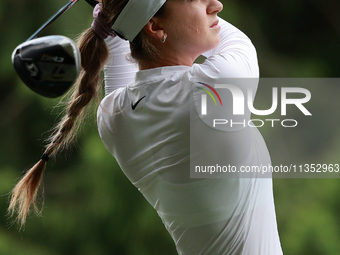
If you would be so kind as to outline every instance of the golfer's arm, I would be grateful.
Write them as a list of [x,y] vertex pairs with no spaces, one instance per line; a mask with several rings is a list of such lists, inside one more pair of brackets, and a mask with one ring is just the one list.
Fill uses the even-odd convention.
[[227,77],[258,77],[259,75],[258,63],[256,50],[250,39],[241,31],[237,28],[219,17],[219,25],[221,26],[220,35],[220,41],[219,45],[215,48],[203,54],[206,57],[210,60],[212,64],[216,65],[221,64],[221,68],[228,71]]
[[113,91],[119,88],[124,87],[133,80],[135,74],[138,70],[138,66],[135,64],[127,60],[127,55],[130,54],[130,49],[129,42],[121,39],[117,36],[115,37],[109,37],[105,40],[109,49],[110,55],[107,63],[104,68],[105,93],[105,96],[109,94]]

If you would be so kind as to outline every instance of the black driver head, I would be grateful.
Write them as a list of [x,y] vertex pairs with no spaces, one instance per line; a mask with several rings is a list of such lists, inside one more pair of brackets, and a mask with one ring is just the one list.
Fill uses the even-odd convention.
[[67,92],[70,87],[72,86],[78,75],[81,63],[80,53],[78,48],[74,41],[64,36],[59,36],[53,35],[34,39],[21,44],[15,49],[12,55],[12,61],[16,71],[23,82],[33,91],[45,97],[51,98],[55,98],[60,96]]

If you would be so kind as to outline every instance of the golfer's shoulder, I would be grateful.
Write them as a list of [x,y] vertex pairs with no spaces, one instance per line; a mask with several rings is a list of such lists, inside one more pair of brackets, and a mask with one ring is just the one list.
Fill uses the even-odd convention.
[[101,115],[110,114],[110,115],[118,111],[122,110],[124,103],[124,99],[126,92],[126,87],[122,87],[124,88],[120,88],[113,91],[104,97],[101,102],[98,109],[98,115],[101,114]]

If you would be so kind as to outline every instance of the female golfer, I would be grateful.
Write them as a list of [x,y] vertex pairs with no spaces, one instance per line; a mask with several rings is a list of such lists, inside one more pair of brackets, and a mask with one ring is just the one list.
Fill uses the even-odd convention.
[[[104,70],[106,95],[98,109],[98,126],[100,135],[106,147],[115,158],[128,179],[135,185],[157,212],[174,241],[179,254],[188,255],[206,254],[211,255],[227,254],[268,255],[278,255],[282,254],[277,228],[271,178],[236,178],[190,178],[190,163],[198,163],[203,173],[203,164],[217,162],[238,167],[270,164],[269,154],[262,137],[256,128],[241,125],[218,128],[208,124],[204,117],[204,100],[200,106],[196,99],[204,98],[203,94],[221,79],[230,78],[255,78],[259,76],[256,52],[250,40],[241,31],[217,16],[222,9],[222,4],[216,0],[102,0],[102,4],[95,7],[93,24],[81,37],[79,45],[82,56],[82,69],[76,89],[65,116],[57,127],[40,161],[30,169],[14,189],[9,211],[18,213],[18,219],[23,225],[31,205],[35,207],[35,198],[47,160],[71,142],[85,106],[95,97],[100,86],[100,72]],[[233,102],[222,90],[221,103],[227,108],[233,108]],[[194,60],[202,54],[207,58],[203,64],[194,64]],[[242,91],[255,85],[251,83],[232,87]],[[128,57],[132,58],[136,64],[131,62]],[[245,117],[248,124],[249,114]]]

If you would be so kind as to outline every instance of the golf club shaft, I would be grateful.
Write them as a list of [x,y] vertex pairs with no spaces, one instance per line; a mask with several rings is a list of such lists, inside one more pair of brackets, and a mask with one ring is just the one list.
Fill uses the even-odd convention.
[[26,40],[29,41],[33,39],[39,35],[42,31],[52,23],[60,16],[64,13],[76,3],[80,0],[69,0],[67,4],[66,4],[55,14],[45,23],[29,38]]

